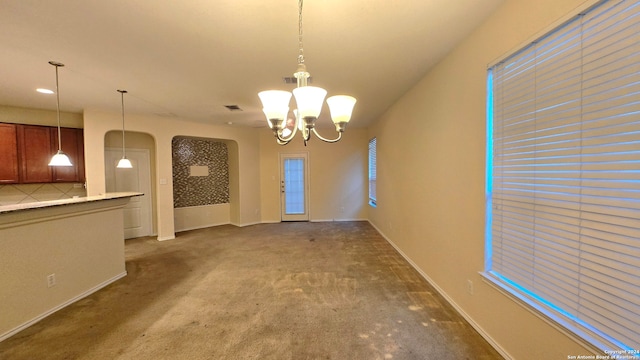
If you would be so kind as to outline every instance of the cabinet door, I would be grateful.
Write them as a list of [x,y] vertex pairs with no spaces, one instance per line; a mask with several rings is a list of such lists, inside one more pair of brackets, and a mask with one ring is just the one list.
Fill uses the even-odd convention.
[[[84,154],[83,131],[82,129],[69,128],[61,128],[61,144],[62,150],[69,158],[73,166],[69,167],[52,167],[52,178],[54,182],[84,182]],[[54,153],[57,152],[58,146],[58,137],[57,128],[51,128],[52,140],[52,148]]]
[[17,137],[17,125],[13,124],[0,124],[0,183],[19,183],[19,175]]
[[20,163],[22,179],[21,183],[42,183],[51,182],[52,176],[51,168],[48,164],[51,158],[55,153],[52,148],[50,127],[23,125],[18,126],[18,134],[20,153]]

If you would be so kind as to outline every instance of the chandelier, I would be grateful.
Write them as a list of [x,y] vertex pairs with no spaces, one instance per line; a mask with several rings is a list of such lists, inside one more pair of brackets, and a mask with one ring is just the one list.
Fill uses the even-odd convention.
[[302,11],[303,0],[298,0],[298,31],[299,49],[297,71],[293,74],[297,81],[297,87],[292,91],[296,101],[297,109],[293,110],[294,117],[291,129],[287,120],[289,112],[289,105],[292,93],[287,91],[279,90],[271,90],[263,91],[258,94],[263,106],[263,111],[267,119],[268,124],[280,145],[286,145],[294,138],[297,132],[301,132],[305,146],[310,138],[311,133],[315,134],[320,140],[331,143],[339,141],[350,119],[356,100],[353,96],[341,95],[332,96],[326,99],[332,120],[338,133],[337,139],[327,139],[321,136],[315,129],[315,124],[320,114],[327,91],[319,87],[309,86],[308,81],[310,74],[306,69],[303,48]]

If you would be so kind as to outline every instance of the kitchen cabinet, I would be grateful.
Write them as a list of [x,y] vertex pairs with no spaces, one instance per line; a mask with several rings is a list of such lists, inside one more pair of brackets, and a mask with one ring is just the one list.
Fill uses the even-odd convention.
[[[70,159],[73,166],[69,167],[51,167],[52,173],[52,182],[85,182],[84,161],[84,152],[83,129],[61,128],[62,150]],[[52,148],[51,156],[57,152],[58,146],[58,135],[57,128],[51,128]]]
[[0,124],[0,184],[15,183],[19,183],[19,166],[18,157],[17,134],[17,126],[14,124]]
[[24,125],[18,125],[18,137],[21,171],[21,183],[46,183],[52,181],[52,171],[48,164],[52,155],[51,131],[51,127]]
[[83,129],[67,128],[61,128],[62,149],[69,157],[74,166],[68,167],[52,167],[48,166],[50,159],[58,151],[58,127],[16,124],[8,124],[0,123],[0,183],[40,183],[63,182],[85,182]]

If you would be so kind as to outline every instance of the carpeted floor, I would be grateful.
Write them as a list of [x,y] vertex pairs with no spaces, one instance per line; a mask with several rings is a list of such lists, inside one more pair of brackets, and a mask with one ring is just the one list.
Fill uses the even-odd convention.
[[265,224],[239,228],[230,225],[180,233],[175,240],[163,242],[150,238],[129,239],[125,244],[128,276],[0,343],[0,359],[137,359],[353,359],[501,359],[500,355],[437,294],[403,258],[366,222],[305,223]]

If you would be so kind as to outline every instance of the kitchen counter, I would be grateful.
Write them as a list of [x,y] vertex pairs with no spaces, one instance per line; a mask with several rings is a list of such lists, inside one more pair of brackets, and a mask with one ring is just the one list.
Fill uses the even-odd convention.
[[95,196],[81,197],[77,197],[66,199],[27,203],[10,205],[0,206],[0,214],[11,212],[38,209],[57,206],[61,206],[82,203],[86,203],[98,201],[122,198],[127,198],[144,195],[142,193],[132,192],[116,192]]

